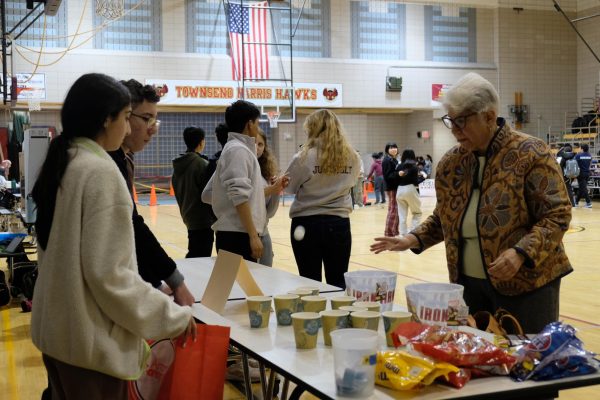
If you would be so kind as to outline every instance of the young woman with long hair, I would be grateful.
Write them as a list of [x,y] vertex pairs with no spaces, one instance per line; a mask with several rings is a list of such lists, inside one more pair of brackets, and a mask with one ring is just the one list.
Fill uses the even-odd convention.
[[69,90],[61,110],[62,134],[52,141],[32,193],[37,209],[36,229],[38,240],[39,275],[36,283],[31,323],[32,341],[41,352],[47,370],[53,399],[127,399],[126,381],[140,377],[149,355],[149,349],[144,339],[175,338],[186,339],[188,334],[195,336],[195,326],[189,307],[181,307],[143,281],[139,275],[135,255],[133,227],[131,223],[132,203],[125,181],[107,152],[118,149],[126,134],[130,133],[129,120],[131,113],[129,92],[124,86],[109,76],[98,74],[86,74],[79,78]]
[[384,236],[389,237],[394,237],[399,235],[399,230],[398,207],[396,199],[396,193],[399,181],[398,173],[395,171],[398,164],[397,156],[398,150],[396,143],[390,142],[385,145],[385,155],[382,164],[382,168],[388,201],[388,208],[384,233]]
[[314,112],[305,119],[304,128],[308,136],[307,141],[293,158],[287,170],[290,180],[287,192],[295,194],[295,199],[290,208],[291,226],[291,241],[300,276],[322,281],[322,267],[324,264],[326,283],[345,288],[344,275],[348,268],[352,241],[349,214],[352,210],[350,190],[354,185],[360,173],[360,161],[357,153],[347,141],[343,128],[337,116],[331,111],[323,109]]
[[[274,216],[278,208],[280,197],[279,186],[273,184],[278,180],[277,175],[278,169],[276,159],[272,154],[267,142],[267,137],[263,131],[259,130],[256,140],[257,155],[265,190],[265,197],[267,212],[266,224],[268,224],[268,220]],[[263,252],[258,261],[260,264],[272,267],[274,254],[273,250],[272,241],[266,225],[261,238],[263,245]],[[284,185],[287,185],[287,176],[279,177],[285,181]]]

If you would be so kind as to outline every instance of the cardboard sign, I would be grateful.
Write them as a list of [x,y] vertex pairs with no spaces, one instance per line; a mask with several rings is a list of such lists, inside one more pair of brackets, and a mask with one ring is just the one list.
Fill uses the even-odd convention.
[[234,283],[237,280],[240,286],[247,296],[261,296],[263,293],[258,286],[242,256],[221,249],[218,254],[210,277],[203,296],[201,302],[205,306],[220,314],[223,312]]

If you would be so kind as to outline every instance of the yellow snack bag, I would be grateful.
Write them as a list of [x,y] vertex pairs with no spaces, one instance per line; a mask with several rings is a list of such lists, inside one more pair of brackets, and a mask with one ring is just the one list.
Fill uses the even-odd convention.
[[458,372],[458,368],[450,364],[442,362],[437,363],[427,357],[412,354],[405,351],[386,351],[377,353],[376,374],[376,384],[398,390],[409,390],[419,386],[431,384],[438,376],[446,375],[451,372]]

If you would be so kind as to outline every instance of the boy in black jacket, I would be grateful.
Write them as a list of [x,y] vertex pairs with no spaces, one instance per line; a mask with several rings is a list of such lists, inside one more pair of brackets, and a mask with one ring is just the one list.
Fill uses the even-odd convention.
[[[131,134],[125,137],[120,149],[109,153],[119,168],[126,181],[130,193],[133,198],[133,187],[134,169],[133,154],[142,150],[158,130],[160,122],[157,118],[157,104],[160,99],[153,87],[149,85],[143,85],[132,78],[131,80],[121,82],[129,89],[132,100],[132,112],[130,122]],[[136,253],[139,272],[142,278],[157,288],[161,287],[163,280],[174,294],[175,302],[181,305],[192,305],[195,300],[185,284],[183,275],[179,272],[175,263],[167,254],[137,211],[135,203],[132,219],[134,229]]]
[[201,201],[201,195],[212,174],[209,175],[209,161],[200,154],[205,147],[205,133],[201,128],[187,127],[182,134],[187,148],[186,152],[173,160],[173,171],[172,182],[177,202],[179,206],[181,215],[188,230],[188,251],[186,258],[211,256],[214,239],[214,233],[211,226],[216,220],[212,210],[211,206]]

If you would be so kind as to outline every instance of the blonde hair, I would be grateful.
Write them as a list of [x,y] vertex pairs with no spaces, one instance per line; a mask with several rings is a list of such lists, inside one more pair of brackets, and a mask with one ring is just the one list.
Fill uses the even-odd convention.
[[259,134],[265,143],[263,152],[261,156],[258,160],[262,177],[270,183],[271,178],[277,174],[277,163],[275,158],[272,154],[268,146],[267,138],[263,130],[259,128]]
[[325,109],[320,109],[310,114],[306,119],[303,126],[308,136],[307,142],[302,146],[301,157],[305,158],[311,148],[317,148],[318,162],[321,167],[322,174],[331,175],[336,174],[350,162],[357,160],[358,156],[354,149],[351,147],[346,138],[343,127],[335,113]]

